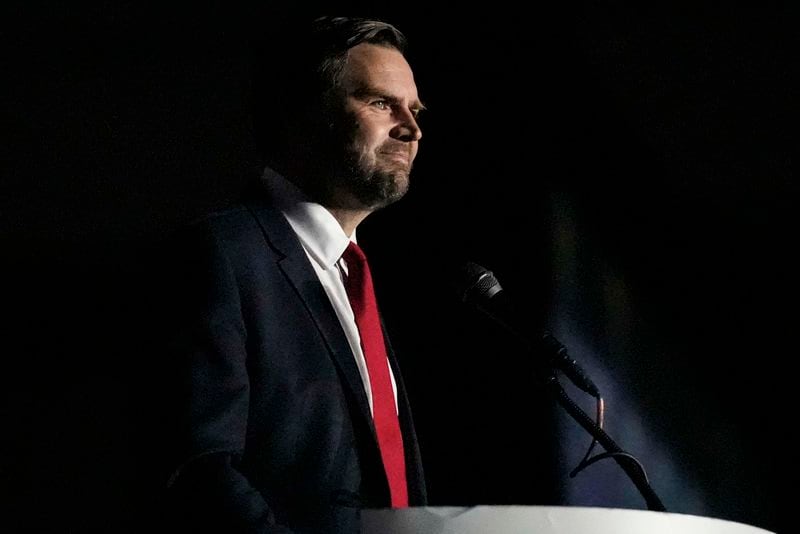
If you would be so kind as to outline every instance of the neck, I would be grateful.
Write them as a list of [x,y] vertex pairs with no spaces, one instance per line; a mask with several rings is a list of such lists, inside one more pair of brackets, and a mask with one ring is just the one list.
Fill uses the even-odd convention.
[[359,209],[339,208],[327,206],[325,207],[334,217],[340,225],[347,236],[351,237],[356,228],[371,212],[371,211]]
[[293,164],[279,166],[276,170],[301,190],[310,199],[322,205],[332,214],[348,237],[352,235],[356,228],[374,209],[363,206],[348,193],[337,189],[333,184],[330,178],[316,168],[309,168],[307,164],[297,163],[304,160],[298,157]]

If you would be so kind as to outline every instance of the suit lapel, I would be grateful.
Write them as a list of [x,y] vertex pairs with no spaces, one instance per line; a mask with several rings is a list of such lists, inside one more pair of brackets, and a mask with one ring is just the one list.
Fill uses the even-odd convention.
[[343,379],[344,386],[349,390],[356,402],[359,414],[363,417],[375,436],[375,431],[364,386],[347,339],[325,291],[318,279],[303,248],[291,227],[279,211],[263,206],[248,206],[258,221],[270,246],[280,252],[279,267],[301,298],[324,340]]

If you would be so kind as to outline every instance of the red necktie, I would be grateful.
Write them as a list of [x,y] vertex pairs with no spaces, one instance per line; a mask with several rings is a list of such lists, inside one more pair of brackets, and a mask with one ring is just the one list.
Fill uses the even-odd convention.
[[406,480],[403,444],[389,370],[386,348],[380,321],[370,272],[365,255],[359,246],[351,241],[343,256],[347,264],[348,274],[345,278],[344,284],[354,313],[368,370],[373,402],[373,418],[382,459],[390,487],[392,508],[408,507],[408,493]]

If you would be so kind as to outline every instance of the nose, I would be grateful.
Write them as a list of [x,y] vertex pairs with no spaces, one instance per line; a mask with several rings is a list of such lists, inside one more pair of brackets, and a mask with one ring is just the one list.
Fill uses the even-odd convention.
[[414,115],[409,109],[401,109],[396,112],[397,122],[390,132],[391,137],[405,142],[418,141],[422,138],[422,133]]

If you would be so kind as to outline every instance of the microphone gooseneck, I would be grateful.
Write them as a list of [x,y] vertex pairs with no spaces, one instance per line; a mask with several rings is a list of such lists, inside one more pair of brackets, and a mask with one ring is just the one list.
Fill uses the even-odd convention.
[[[465,264],[460,271],[456,289],[462,302],[476,309],[519,339],[528,349],[545,355],[544,362],[550,366],[551,370],[558,369],[578,387],[602,402],[598,389],[579,365],[569,356],[565,347],[554,337],[548,333],[533,337],[533,342],[524,334],[527,330],[492,272],[474,263],[470,262]],[[637,459],[620,448],[618,444],[569,397],[551,372],[545,381],[545,385],[554,398],[569,414],[578,423],[598,442],[608,451],[591,459],[585,458],[574,473],[597,460],[610,457],[616,461],[641,493],[649,510],[666,511],[666,508],[650,484],[643,467]]]
[[531,340],[524,333],[523,329],[514,325],[519,322],[498,280],[491,271],[475,263],[467,262],[462,268],[459,287],[460,298],[465,303],[473,306],[528,345],[544,354],[550,366],[563,372],[575,386],[596,398],[600,398],[600,391],[580,365],[570,357],[566,348],[552,334],[545,332]]

